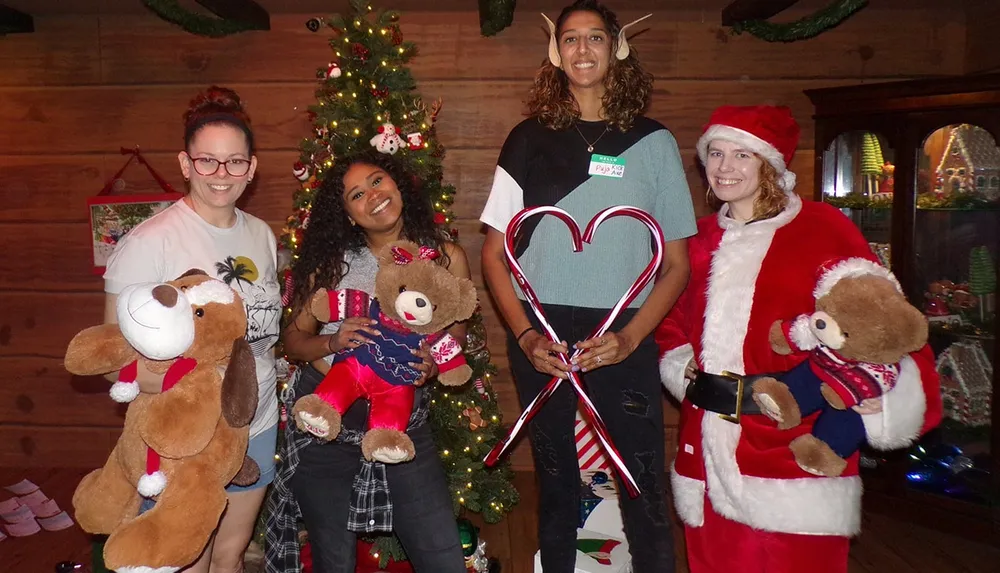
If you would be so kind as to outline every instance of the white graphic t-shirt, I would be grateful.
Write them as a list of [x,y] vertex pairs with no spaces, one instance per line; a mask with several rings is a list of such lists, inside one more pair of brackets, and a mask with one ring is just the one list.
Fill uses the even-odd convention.
[[221,229],[206,222],[182,200],[137,226],[120,241],[108,262],[104,276],[106,293],[116,294],[130,284],[146,282],[163,282],[173,280],[191,269],[199,269],[225,282],[241,295],[246,308],[248,321],[247,338],[256,360],[259,395],[258,408],[250,428],[251,437],[277,424],[278,416],[274,346],[278,339],[281,314],[280,290],[276,270],[276,240],[269,226],[259,219],[237,209],[237,222],[232,228]]

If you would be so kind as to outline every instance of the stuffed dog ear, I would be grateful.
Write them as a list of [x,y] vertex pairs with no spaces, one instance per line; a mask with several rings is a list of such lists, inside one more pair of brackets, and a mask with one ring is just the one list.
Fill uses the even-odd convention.
[[258,403],[258,387],[256,375],[256,365],[252,351],[245,337],[234,340],[228,366],[226,370],[222,385],[222,396],[221,401],[222,413],[229,426],[235,428],[242,428],[250,423],[256,411]]
[[105,324],[85,329],[76,335],[69,344],[64,361],[65,369],[74,375],[96,375],[105,374],[119,370],[139,357],[138,352],[126,341],[117,324]]

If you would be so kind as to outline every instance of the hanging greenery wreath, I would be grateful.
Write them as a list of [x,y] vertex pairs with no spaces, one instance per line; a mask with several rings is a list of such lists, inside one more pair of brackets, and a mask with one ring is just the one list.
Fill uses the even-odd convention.
[[763,20],[749,20],[736,23],[732,27],[732,32],[737,35],[746,32],[756,37],[769,42],[792,42],[811,38],[838,25],[859,10],[868,4],[868,0],[837,0],[830,5],[808,16],[793,22],[785,23],[773,23]]
[[511,25],[513,20],[516,0],[478,0],[479,8],[479,16],[482,36],[493,36]]
[[208,37],[221,37],[252,30],[262,30],[266,28],[254,22],[227,20],[208,16],[187,10],[181,6],[177,0],[142,0],[144,5],[162,19],[178,26],[190,33]]

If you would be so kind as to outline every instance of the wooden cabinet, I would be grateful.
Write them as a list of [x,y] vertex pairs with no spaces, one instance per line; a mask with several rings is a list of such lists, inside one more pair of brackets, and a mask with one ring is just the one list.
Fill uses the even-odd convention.
[[1000,231],[1000,74],[874,84],[805,91],[815,106],[815,198],[837,206],[858,225],[877,254],[897,275],[910,301],[924,311],[930,323],[930,344],[937,358],[945,413],[944,422],[912,448],[888,453],[865,450],[862,460],[866,508],[1000,546],[1000,416],[994,407],[1000,395],[1000,378],[995,368],[1000,352],[996,306]]

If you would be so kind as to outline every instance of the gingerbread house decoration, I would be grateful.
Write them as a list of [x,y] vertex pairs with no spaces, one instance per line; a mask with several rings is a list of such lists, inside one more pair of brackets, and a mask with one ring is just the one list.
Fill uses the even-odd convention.
[[936,171],[938,184],[941,188],[936,191],[945,195],[974,192],[982,195],[988,200],[1000,199],[1000,151],[992,135],[983,128],[968,124],[961,124],[951,128],[948,142]]
[[989,425],[991,421],[991,403],[993,368],[981,346],[975,342],[956,342],[939,355],[937,362],[937,371],[940,378],[944,415],[968,426],[980,426]]

